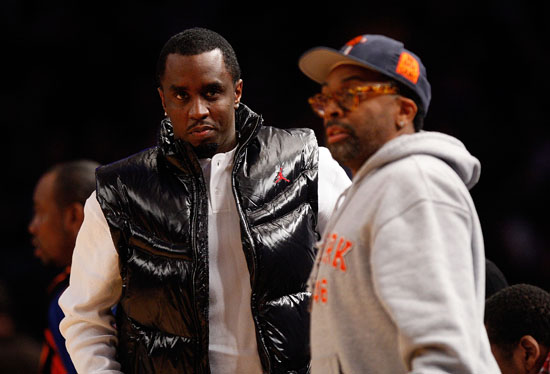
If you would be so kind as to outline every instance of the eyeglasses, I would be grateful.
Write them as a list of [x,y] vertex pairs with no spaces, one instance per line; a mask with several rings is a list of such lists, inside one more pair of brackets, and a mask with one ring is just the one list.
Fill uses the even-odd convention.
[[393,83],[378,83],[360,86],[345,90],[343,92],[326,95],[324,94],[317,94],[309,98],[308,101],[312,108],[312,109],[318,116],[323,117],[325,116],[326,109],[330,102],[333,101],[339,106],[346,111],[353,111],[358,107],[359,103],[365,99],[371,94],[395,94],[399,91],[397,86]]

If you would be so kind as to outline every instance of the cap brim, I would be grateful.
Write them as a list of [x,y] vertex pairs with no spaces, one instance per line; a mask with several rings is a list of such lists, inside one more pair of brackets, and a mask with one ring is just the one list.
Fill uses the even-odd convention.
[[305,52],[300,58],[298,64],[302,72],[311,79],[321,84],[326,83],[326,78],[331,71],[336,67],[343,64],[348,64],[361,66],[375,71],[380,72],[378,69],[359,60],[351,56],[344,55],[341,52],[334,49],[322,47],[317,47]]

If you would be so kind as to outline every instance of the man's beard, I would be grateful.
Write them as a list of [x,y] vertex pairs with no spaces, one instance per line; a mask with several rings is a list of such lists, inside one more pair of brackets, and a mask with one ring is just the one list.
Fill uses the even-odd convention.
[[193,147],[194,150],[196,154],[199,159],[210,158],[212,158],[217,152],[219,145],[218,143],[209,143],[205,144],[201,144],[196,147]]
[[361,144],[359,139],[353,130],[348,126],[340,124],[340,125],[348,130],[349,137],[348,138],[336,143],[327,144],[327,147],[330,151],[334,159],[343,164],[346,164],[348,161],[353,160],[360,154],[361,148]]

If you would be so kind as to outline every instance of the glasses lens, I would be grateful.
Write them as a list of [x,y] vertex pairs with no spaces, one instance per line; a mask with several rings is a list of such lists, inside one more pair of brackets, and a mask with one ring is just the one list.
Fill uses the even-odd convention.
[[349,111],[355,108],[356,104],[356,97],[357,93],[348,91],[347,92],[343,92],[339,94],[335,95],[335,97],[340,106],[341,107]]
[[328,98],[324,95],[320,94],[316,94],[316,95],[308,99],[313,111],[319,116],[323,116],[325,111],[325,108],[328,102]]
[[360,102],[372,94],[388,94],[397,93],[398,89],[393,84],[377,83],[357,87],[329,95],[317,94],[308,100],[314,112],[319,116],[324,117],[329,102],[332,101],[344,110],[349,111],[355,110]]

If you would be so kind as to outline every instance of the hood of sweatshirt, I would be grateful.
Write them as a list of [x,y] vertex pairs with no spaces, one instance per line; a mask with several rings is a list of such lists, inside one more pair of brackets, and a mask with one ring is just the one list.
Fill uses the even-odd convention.
[[469,190],[479,181],[481,166],[479,160],[470,154],[462,142],[451,136],[442,133],[425,131],[416,133],[398,136],[387,143],[383,146],[365,162],[354,177],[354,182],[358,181],[377,169],[387,164],[408,156],[415,155],[429,155],[442,160],[448,164],[457,174],[462,180]]

